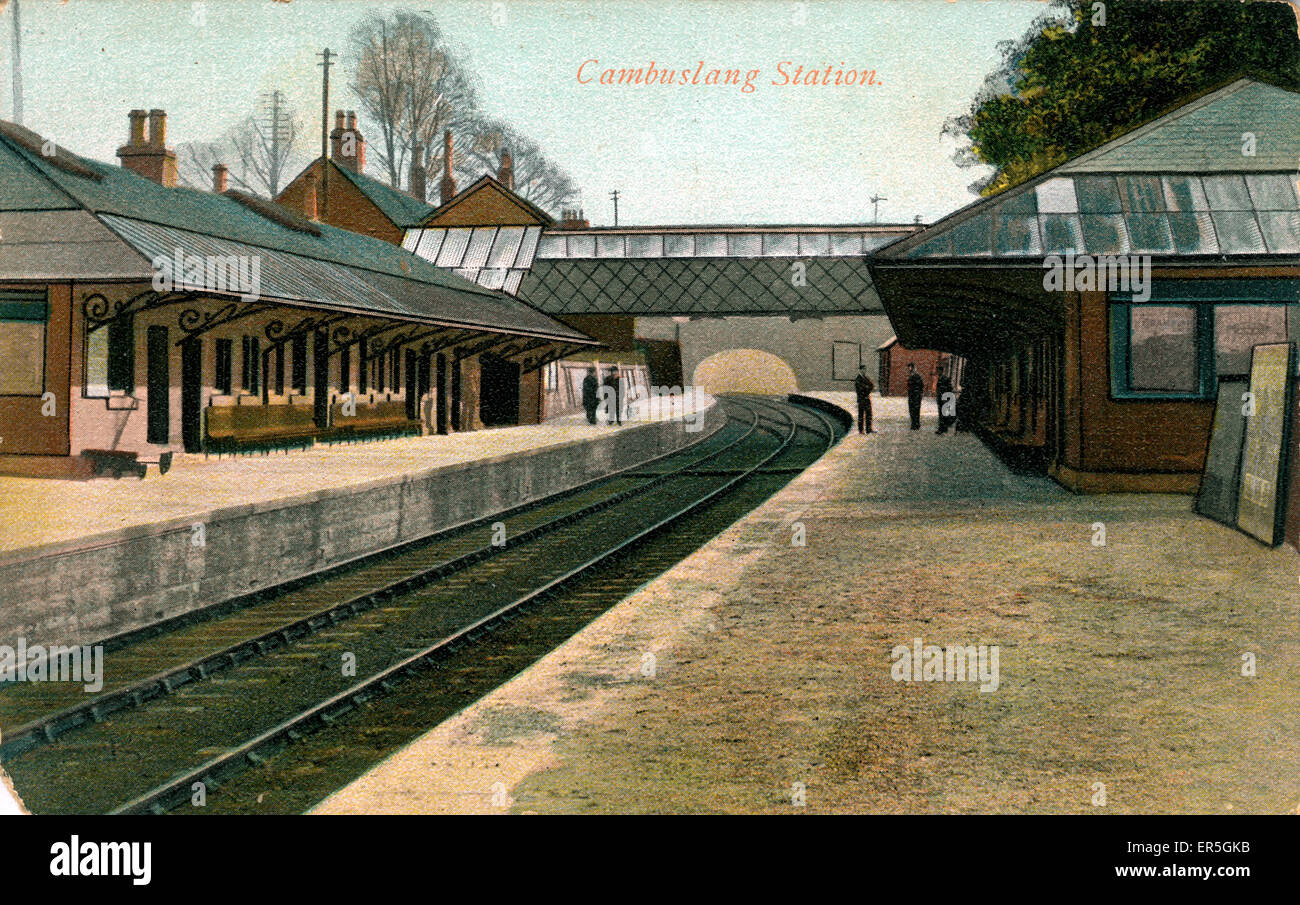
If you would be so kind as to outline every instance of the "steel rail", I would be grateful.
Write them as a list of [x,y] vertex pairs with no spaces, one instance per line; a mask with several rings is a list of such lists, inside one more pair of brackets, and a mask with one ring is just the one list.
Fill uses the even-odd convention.
[[[554,595],[579,578],[705,506],[743,482],[790,446],[801,427],[793,417],[784,413],[790,429],[775,450],[760,458],[753,466],[653,524],[546,583],[399,662],[364,679],[195,768],[183,772],[109,812],[115,814],[162,812],[189,795],[195,782],[210,787],[244,761],[256,765],[264,759],[258,752],[276,744],[293,740],[329,723],[358,705],[388,692],[401,678],[431,664],[514,618],[520,611]],[[755,415],[754,424],[758,423],[758,413],[743,400],[730,400]]]

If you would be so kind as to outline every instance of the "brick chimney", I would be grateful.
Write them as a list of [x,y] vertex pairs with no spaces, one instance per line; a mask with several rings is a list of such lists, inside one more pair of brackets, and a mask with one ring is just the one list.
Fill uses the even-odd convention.
[[501,152],[498,176],[498,180],[506,189],[514,191],[514,179],[513,158],[508,148],[503,148]]
[[412,156],[409,175],[409,193],[419,201],[424,202],[427,196],[426,173],[424,162],[424,145],[417,144],[412,147]]
[[220,194],[226,192],[228,187],[228,169],[224,164],[218,163],[213,165],[212,169],[213,177],[213,192]]
[[445,204],[456,195],[456,184],[452,175],[453,159],[453,139],[451,130],[446,130],[444,134],[444,152],[443,157],[444,161],[443,174],[440,184],[440,203]]
[[356,127],[356,112],[337,110],[335,118],[335,128],[330,132],[331,146],[331,156],[337,164],[357,173],[363,172],[365,165],[365,141]]
[[[123,167],[131,170],[144,177],[169,187],[176,186],[178,173],[176,154],[166,146],[166,113],[159,108],[148,111],[137,109],[129,112],[129,136],[127,144],[118,149],[117,154]],[[149,125],[149,134],[146,140],[143,128],[147,117]]]
[[585,219],[582,209],[563,209],[561,212],[561,221],[559,225],[559,229],[590,229],[590,222]]

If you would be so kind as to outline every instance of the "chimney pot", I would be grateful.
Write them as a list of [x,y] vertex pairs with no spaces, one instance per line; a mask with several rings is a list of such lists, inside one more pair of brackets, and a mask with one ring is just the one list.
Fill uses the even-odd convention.
[[155,108],[149,111],[149,144],[156,148],[161,148],[165,146],[166,138],[166,114],[164,110]]
[[356,116],[355,111],[348,110],[346,117],[346,128],[350,130],[355,130],[356,126]]
[[427,196],[427,176],[424,164],[424,146],[420,144],[413,145],[408,185],[409,193],[419,201],[424,202]]
[[513,191],[514,187],[513,158],[508,148],[502,148],[498,174],[498,181],[506,188]]
[[335,119],[335,129],[340,131],[345,129],[345,112],[342,109],[336,110]]
[[220,194],[226,192],[228,185],[228,169],[224,164],[218,163],[213,165],[212,169],[213,175],[213,192]]
[[452,174],[453,170],[454,147],[452,130],[448,129],[444,131],[443,174],[440,184],[440,199],[442,204],[447,204],[456,194],[456,183]]
[[134,109],[129,112],[129,134],[128,147],[142,147],[145,143],[145,123],[148,113],[142,109]]

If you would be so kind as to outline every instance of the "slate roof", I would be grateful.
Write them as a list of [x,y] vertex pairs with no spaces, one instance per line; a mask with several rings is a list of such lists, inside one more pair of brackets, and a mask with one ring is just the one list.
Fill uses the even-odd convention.
[[[164,187],[129,170],[73,155],[61,149],[53,160],[37,152],[41,137],[11,124],[0,124],[0,216],[14,211],[8,219],[45,221],[56,227],[58,220],[40,212],[87,211],[142,257],[141,279],[153,273],[147,266],[154,254],[179,248],[195,254],[213,253],[204,248],[219,248],[223,254],[259,254],[282,279],[264,283],[263,294],[269,298],[331,306],[359,307],[364,311],[436,322],[448,322],[583,342],[591,340],[502,293],[483,289],[390,243],[312,221],[309,232],[262,215],[234,198],[184,187]],[[0,276],[12,279],[48,279],[46,272],[20,272],[8,269]],[[32,243],[55,246],[68,240],[64,235],[30,236]],[[0,238],[0,261],[17,260],[2,251],[8,236]],[[350,295],[342,291],[339,281],[354,284]]]
[[354,172],[331,161],[333,172],[341,173],[387,217],[398,227],[405,229],[415,226],[435,209],[433,205],[420,201],[416,198],[389,185],[364,174]]

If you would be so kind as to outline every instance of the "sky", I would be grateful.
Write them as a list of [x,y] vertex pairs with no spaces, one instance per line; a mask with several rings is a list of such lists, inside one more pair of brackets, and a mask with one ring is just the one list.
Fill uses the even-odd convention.
[[[987,74],[999,65],[998,41],[1017,39],[1044,7],[1038,0],[729,0],[722,2],[647,0],[449,0],[437,3],[387,3],[375,0],[21,0],[24,124],[74,152],[110,162],[126,139],[128,109],[166,109],[169,144],[213,139],[254,109],[260,92],[279,87],[296,107],[313,157],[319,145],[320,49],[346,50],[348,31],[368,10],[399,7],[430,11],[478,79],[480,107],[530,136],[582,186],[581,205],[594,226],[613,222],[609,191],[619,189],[619,224],[778,223],[864,223],[873,220],[871,197],[879,195],[879,222],[931,221],[973,200],[968,187],[982,172],[953,164],[954,143],[940,135],[945,118],[965,111]],[[736,85],[601,85],[600,71],[651,65],[660,70],[758,69],[751,92]],[[800,67],[874,71],[874,85],[774,84]],[[0,118],[12,118],[10,8],[0,18]],[[353,61],[344,56],[331,75],[331,109],[359,107],[347,86]]]

